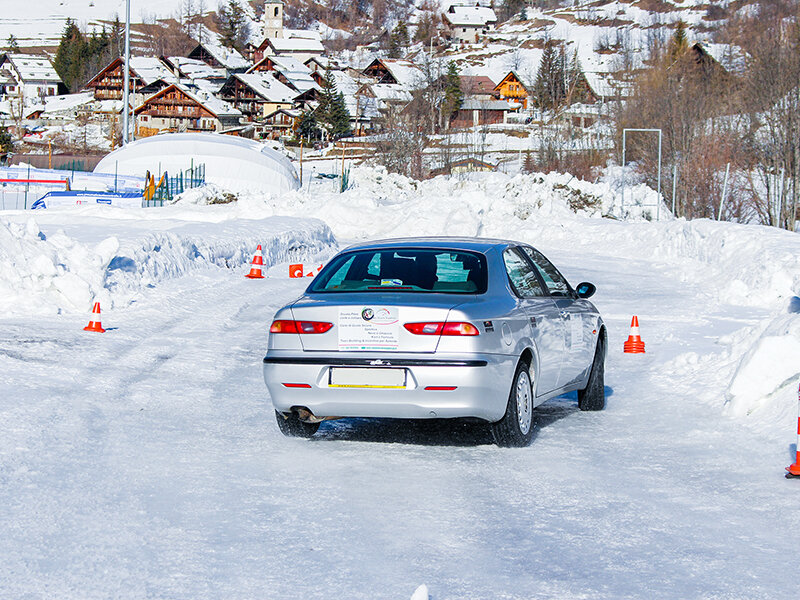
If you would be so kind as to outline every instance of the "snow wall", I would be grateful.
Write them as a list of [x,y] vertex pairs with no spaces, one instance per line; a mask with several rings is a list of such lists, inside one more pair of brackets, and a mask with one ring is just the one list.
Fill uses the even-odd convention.
[[165,171],[174,176],[193,165],[205,164],[207,182],[214,183],[235,192],[247,191],[280,194],[299,188],[299,178],[289,159],[266,145],[239,137],[208,133],[180,133],[159,135],[135,141],[105,156],[94,169],[95,173],[116,173],[143,176],[147,170],[156,175]]

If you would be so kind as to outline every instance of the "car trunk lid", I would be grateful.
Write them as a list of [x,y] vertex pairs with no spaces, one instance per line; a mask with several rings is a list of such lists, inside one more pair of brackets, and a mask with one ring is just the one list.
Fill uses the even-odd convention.
[[290,307],[295,320],[333,323],[333,327],[325,333],[300,335],[303,351],[352,352],[374,352],[433,353],[436,349],[441,335],[414,335],[404,328],[405,323],[446,322],[450,311],[458,305],[460,301],[438,295],[430,295],[423,298],[413,293],[413,304],[409,295],[368,293],[352,295],[339,299],[334,293],[316,297],[304,296]]

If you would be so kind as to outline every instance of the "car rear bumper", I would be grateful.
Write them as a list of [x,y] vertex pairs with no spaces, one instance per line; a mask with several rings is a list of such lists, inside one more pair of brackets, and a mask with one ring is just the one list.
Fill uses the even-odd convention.
[[[423,419],[434,418],[474,417],[493,422],[502,418],[505,410],[516,361],[514,356],[496,355],[443,356],[423,358],[406,355],[398,356],[365,357],[352,354],[337,356],[314,356],[280,353],[270,353],[264,358],[263,373],[275,410],[287,412],[296,407],[305,407],[318,417],[377,417]],[[400,389],[350,388],[331,387],[329,383],[330,369],[337,367],[382,368],[401,368],[406,370],[405,387]],[[435,389],[456,386],[453,390]],[[310,387],[286,387],[301,385]]]

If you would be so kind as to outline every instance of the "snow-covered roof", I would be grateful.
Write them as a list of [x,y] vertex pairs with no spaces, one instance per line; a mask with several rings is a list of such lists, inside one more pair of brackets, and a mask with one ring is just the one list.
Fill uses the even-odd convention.
[[321,54],[324,52],[324,48],[319,40],[306,38],[269,38],[267,42],[273,48],[276,53],[304,53]]
[[338,70],[342,68],[336,60],[330,57],[324,56],[315,56],[306,60],[303,64],[307,66],[308,68],[313,70],[313,67],[311,67],[311,63],[315,63],[323,69],[327,68],[333,70]]
[[24,81],[43,81],[57,83],[61,82],[61,79],[55,70],[49,58],[43,55],[11,54],[7,54],[4,59],[9,61],[23,82]]
[[748,55],[746,51],[740,47],[735,45],[721,43],[703,42],[698,42],[698,44],[704,51],[729,72],[738,74],[744,72],[747,62]]
[[273,62],[276,71],[286,78],[291,85],[301,93],[318,87],[312,76],[312,71],[303,63],[296,58],[291,56],[269,56],[268,58]]
[[370,87],[377,99],[384,102],[409,102],[413,99],[411,93],[401,85],[397,84],[371,84]]
[[300,117],[303,114],[301,110],[297,109],[292,109],[280,108],[268,114],[265,118],[269,118],[277,114],[282,113],[294,118]]
[[605,72],[584,71],[583,73],[592,90],[601,97],[608,98],[618,96],[625,97],[629,95],[630,88],[633,87],[631,83],[618,80],[614,78],[613,74]]
[[443,15],[451,25],[461,27],[481,27],[498,22],[494,11],[490,8],[476,6],[451,6]]
[[478,98],[472,98],[468,97],[463,102],[460,109],[465,110],[498,110],[507,111],[512,110],[512,105],[508,102],[504,100],[489,100]]
[[291,104],[297,93],[279,81],[270,72],[256,72],[244,74],[233,74],[238,79],[253,90],[257,94],[267,101],[277,103],[286,103]]
[[395,59],[382,59],[381,62],[391,74],[398,84],[408,89],[414,89],[419,86],[423,78],[423,73],[415,64],[407,60]]
[[203,42],[199,45],[203,47],[215,60],[226,68],[232,70],[245,69],[252,65],[239,52],[233,49],[225,47],[222,43],[219,35],[204,26],[203,38]]
[[319,31],[313,30],[303,30],[291,29],[283,28],[283,39],[309,39],[319,41],[321,41],[321,36]]
[[44,113],[54,113],[74,110],[81,106],[88,104],[94,101],[93,92],[84,92],[82,93],[72,94],[57,96],[49,96],[44,98]]
[[220,90],[224,84],[225,80],[216,79],[212,80],[204,79],[193,79],[191,80],[181,80],[181,84],[191,88],[195,88],[209,95],[216,95]]
[[169,83],[177,82],[177,78],[161,60],[155,57],[139,56],[132,56],[130,59],[130,68],[147,86],[159,79]]
[[310,77],[312,72],[310,68],[298,59],[292,56],[273,56],[268,57],[273,63],[278,71],[284,74],[291,73],[297,75],[305,75]]
[[227,75],[224,69],[212,67],[201,60],[175,56],[177,57],[168,57],[168,61],[180,70],[180,72],[190,79],[226,79]]

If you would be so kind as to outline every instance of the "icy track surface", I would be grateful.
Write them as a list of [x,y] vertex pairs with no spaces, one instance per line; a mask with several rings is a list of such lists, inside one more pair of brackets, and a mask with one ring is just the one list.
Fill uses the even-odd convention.
[[[537,410],[536,438],[528,449],[497,449],[480,426],[356,420],[325,423],[312,441],[286,439],[278,431],[260,371],[268,325],[277,307],[300,294],[306,282],[286,279],[282,263],[272,267],[269,280],[246,281],[247,259],[229,266],[211,261],[154,280],[131,297],[128,284],[117,308],[102,312],[106,335],[84,333],[84,313],[3,317],[0,330],[0,598],[51,599],[248,599],[252,598],[407,599],[424,583],[433,599],[632,598],[796,598],[800,486],[781,475],[793,458],[793,416],[782,415],[779,427],[751,428],[723,413],[724,396],[740,357],[719,339],[757,338],[777,308],[725,303],[708,288],[719,285],[705,264],[635,253],[617,243],[622,232],[673,239],[677,226],[609,224],[595,220],[549,234],[542,227],[540,246],[575,283],[586,278],[599,286],[595,301],[609,326],[606,411],[579,413],[574,395],[548,402]],[[162,224],[128,226],[119,251],[141,265],[131,254]],[[639,314],[647,355],[621,354],[631,316]],[[296,221],[318,245],[306,258],[332,251],[326,232],[307,221]],[[91,247],[109,234],[71,225],[64,234]],[[230,249],[263,239],[257,222],[241,221],[244,238]],[[169,235],[208,239],[214,230],[201,224]],[[39,223],[45,238],[52,240],[58,225]]]

